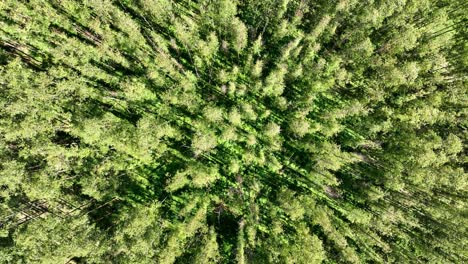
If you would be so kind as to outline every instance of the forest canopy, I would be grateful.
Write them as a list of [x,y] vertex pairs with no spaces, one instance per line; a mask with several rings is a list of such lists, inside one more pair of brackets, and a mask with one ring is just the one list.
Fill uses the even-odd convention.
[[71,0],[1,0],[0,5],[0,263],[343,263],[468,263],[467,160],[468,94],[467,77],[468,55],[468,2],[459,0]]

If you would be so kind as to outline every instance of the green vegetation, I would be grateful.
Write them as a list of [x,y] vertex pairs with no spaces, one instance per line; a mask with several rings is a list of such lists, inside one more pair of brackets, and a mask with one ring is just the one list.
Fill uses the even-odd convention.
[[466,154],[468,94],[467,83],[468,50],[467,37],[468,3],[460,0],[213,0],[1,0],[0,5],[0,263],[422,263],[468,263],[468,239]]

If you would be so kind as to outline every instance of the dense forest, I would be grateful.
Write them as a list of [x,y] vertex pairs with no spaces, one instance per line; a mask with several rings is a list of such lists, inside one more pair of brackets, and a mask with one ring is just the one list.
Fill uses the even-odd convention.
[[0,0],[0,263],[444,263],[468,263],[468,185],[466,152],[468,101],[468,2],[459,0],[60,0]]

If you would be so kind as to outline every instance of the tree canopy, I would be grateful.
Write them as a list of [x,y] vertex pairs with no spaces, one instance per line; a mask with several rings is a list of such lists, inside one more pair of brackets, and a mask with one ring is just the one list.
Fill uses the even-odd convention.
[[468,138],[467,39],[468,4],[460,0],[250,0],[45,0],[1,0],[0,5],[0,263],[424,263],[468,263],[466,142]]

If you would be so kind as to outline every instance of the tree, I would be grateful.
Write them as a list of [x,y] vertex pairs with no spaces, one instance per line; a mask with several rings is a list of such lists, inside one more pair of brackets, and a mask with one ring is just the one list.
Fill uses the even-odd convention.
[[30,1],[0,0],[0,263],[56,262],[61,263],[398,263],[468,263],[464,247],[466,243],[466,119],[467,5],[461,0],[376,1],[274,0],[167,1],[163,0],[118,1]]

